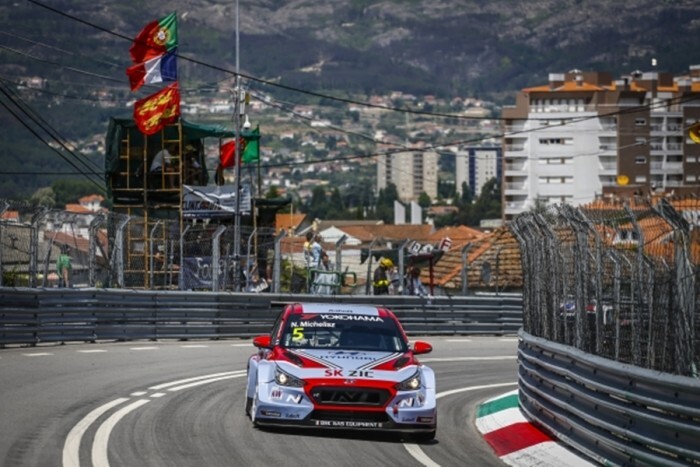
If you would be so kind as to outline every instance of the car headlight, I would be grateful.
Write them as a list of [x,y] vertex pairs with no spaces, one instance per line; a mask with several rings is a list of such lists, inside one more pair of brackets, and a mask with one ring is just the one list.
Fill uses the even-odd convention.
[[302,387],[306,384],[304,381],[283,371],[277,366],[275,373],[275,380],[278,384],[282,386],[293,387]]
[[400,391],[407,391],[416,390],[420,388],[422,383],[420,371],[416,371],[411,377],[395,385],[395,388]]

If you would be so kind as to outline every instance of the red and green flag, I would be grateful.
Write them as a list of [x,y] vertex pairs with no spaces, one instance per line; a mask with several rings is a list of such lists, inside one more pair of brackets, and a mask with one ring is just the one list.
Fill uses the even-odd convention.
[[243,153],[242,158],[243,163],[248,163],[255,162],[259,161],[259,145],[260,135],[259,126],[254,129],[253,131],[243,132],[242,136],[245,142],[245,145]]
[[131,58],[134,63],[142,63],[173,50],[177,47],[178,40],[177,33],[177,14],[174,12],[158,20],[153,21],[146,25],[134,40],[130,50]]

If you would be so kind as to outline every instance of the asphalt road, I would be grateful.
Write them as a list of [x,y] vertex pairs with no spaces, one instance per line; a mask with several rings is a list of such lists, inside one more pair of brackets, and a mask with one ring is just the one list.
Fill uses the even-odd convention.
[[262,430],[253,428],[243,411],[246,359],[255,350],[247,340],[143,342],[82,344],[0,349],[0,465],[7,466],[233,466],[303,465],[308,466],[367,466],[390,465],[414,466],[503,465],[473,427],[475,412],[481,402],[515,388],[517,339],[496,337],[428,338],[435,350],[420,359],[435,369],[438,386],[438,428],[436,441],[416,445],[409,439],[370,432],[322,432],[299,430]]

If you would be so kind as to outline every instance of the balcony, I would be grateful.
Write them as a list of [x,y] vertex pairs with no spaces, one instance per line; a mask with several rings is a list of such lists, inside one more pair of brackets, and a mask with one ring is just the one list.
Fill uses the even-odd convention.
[[522,161],[524,162],[513,162],[504,164],[504,170],[506,175],[518,175],[527,172],[528,166],[528,162]]
[[503,187],[505,195],[510,195],[527,194],[528,190],[528,185],[524,182],[510,182],[508,183],[504,183]]

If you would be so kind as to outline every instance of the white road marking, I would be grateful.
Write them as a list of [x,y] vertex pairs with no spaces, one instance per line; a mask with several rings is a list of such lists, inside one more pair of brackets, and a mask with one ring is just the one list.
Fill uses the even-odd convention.
[[162,397],[166,395],[166,393],[165,393],[157,392],[159,393],[154,393],[149,396],[153,398],[158,398]]
[[79,350],[76,352],[81,353],[106,353],[107,351],[108,350],[100,349],[96,349],[92,350]]
[[426,467],[440,467],[440,465],[435,462],[431,459],[422,451],[418,445],[412,444],[404,443],[404,446],[411,456],[415,459],[421,464]]
[[161,384],[159,385],[149,387],[148,389],[153,390],[159,390],[168,388],[173,386],[177,386],[191,382],[198,381],[206,379],[215,378],[222,376],[227,376],[236,374],[241,373],[245,374],[247,372],[244,370],[238,370],[231,372],[226,372],[218,373],[202,376],[184,379]]
[[447,339],[444,341],[449,342],[472,342],[472,339]]
[[246,376],[245,372],[233,375],[224,376],[193,382],[179,386],[173,387],[168,389],[168,391],[178,391],[183,389],[187,389],[201,385],[223,380],[229,379]]
[[104,413],[113,407],[130,399],[126,398],[118,398],[93,410],[76,424],[71,430],[67,436],[64,446],[62,460],[63,467],[79,467],[79,450],[82,437],[92,423]]
[[137,392],[132,392],[130,395],[134,397],[139,397],[143,396],[147,394],[147,391],[135,391]]
[[23,354],[24,356],[31,357],[48,356],[52,356],[53,354],[54,353],[42,352],[38,352],[34,353],[27,353]]
[[502,338],[498,340],[501,342],[517,342],[520,340],[517,338]]
[[105,422],[101,424],[96,433],[93,443],[91,456],[93,467],[109,467],[108,454],[108,443],[111,432],[115,425],[125,416],[132,411],[149,402],[147,399],[140,399],[122,408],[110,416]]
[[[440,467],[440,465],[436,463],[425,454],[418,445],[411,443],[404,443],[404,446],[411,456],[423,465],[427,467]],[[508,383],[500,383],[485,385],[465,387],[446,391],[436,394],[436,399],[463,392],[471,391],[516,385],[518,382],[510,382]]]
[[493,356],[489,357],[460,357],[438,358],[420,358],[421,363],[436,362],[446,362],[469,361],[491,361],[510,360],[517,359],[517,356]]
[[156,346],[147,346],[143,347],[131,347],[130,350],[138,351],[147,350],[156,350],[159,348]]

